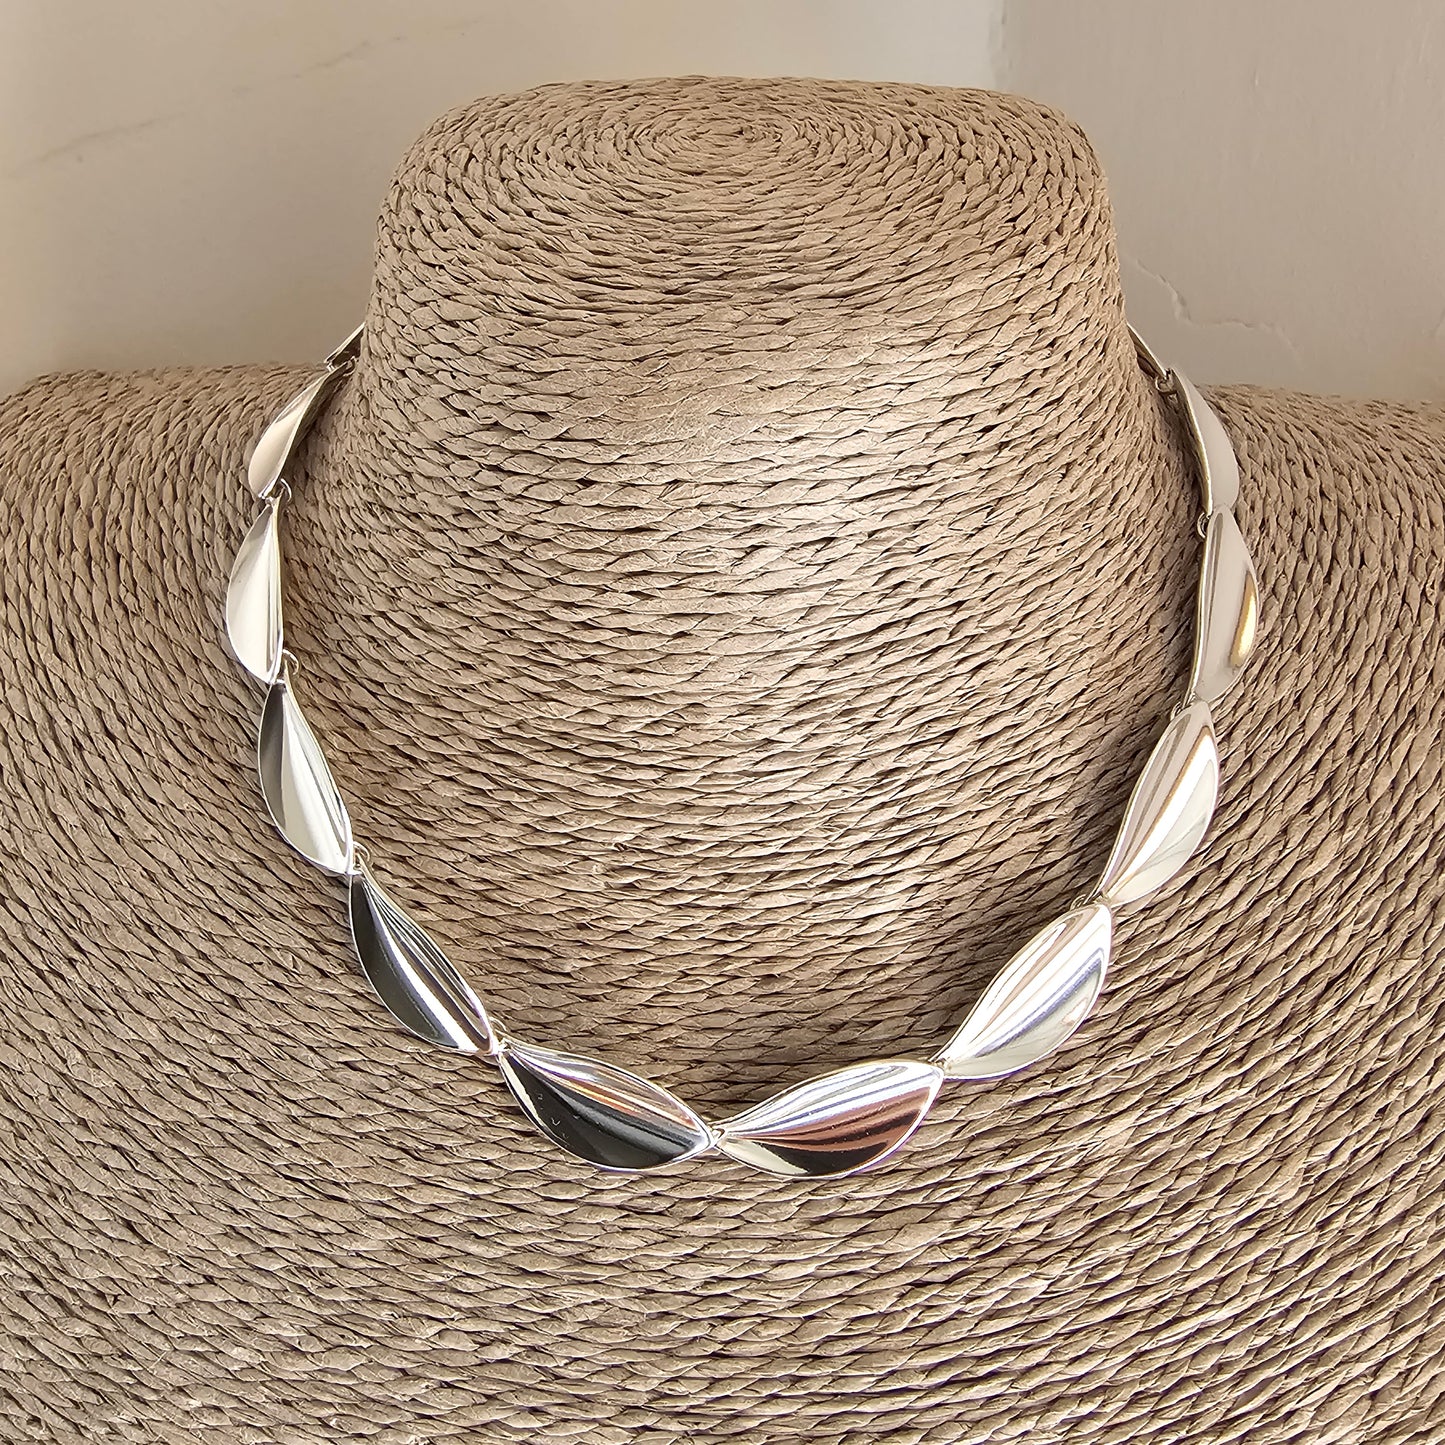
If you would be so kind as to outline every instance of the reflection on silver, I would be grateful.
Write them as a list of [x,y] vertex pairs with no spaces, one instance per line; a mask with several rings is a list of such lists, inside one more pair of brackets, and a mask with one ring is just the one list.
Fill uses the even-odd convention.
[[1132,324],[1126,323],[1129,334],[1134,344],[1140,365],[1145,374],[1157,383],[1165,383],[1170,375],[1170,370]]
[[1071,1035],[1091,1009],[1101,990],[1110,956],[1112,921],[1108,906],[1097,904],[1072,910],[1040,932],[1004,966],[989,985],[959,1029],[934,1059],[947,1078],[986,1079],[1011,1073],[1043,1058]]
[[331,388],[346,374],[343,368],[329,368],[303,386],[280,410],[258,438],[248,465],[248,483],[252,492],[259,497],[266,495],[288,468],[293,452]]
[[1211,705],[1223,696],[1237,678],[1254,645],[1258,622],[1258,583],[1250,553],[1232,511],[1222,509],[1209,517],[1197,603],[1195,654],[1189,694]]
[[364,331],[365,323],[361,322],[324,358],[324,364],[329,368],[335,369],[355,361],[359,355],[361,342]]
[[300,854],[326,871],[341,875],[350,872],[352,852],[351,826],[347,811],[320,748],[291,691],[288,671],[284,664],[276,680],[269,688],[262,714],[258,742],[258,768],[262,790],[272,819],[284,839]]
[[701,1118],[668,1091],[621,1068],[592,1059],[508,1039],[498,1057],[500,1069],[514,1096],[533,1123],[555,1143],[603,1168],[624,1173],[645,1170],[693,1156],[712,1146],[714,1135]]
[[911,1060],[884,1060],[855,1065],[809,1080],[753,1107],[722,1124],[717,1147],[729,1156],[773,1174],[792,1177],[852,1174],[874,1165],[895,1151],[918,1127],[934,1100],[944,1075],[935,1065]]
[[431,1043],[468,1053],[491,1050],[493,1034],[482,1002],[434,942],[400,908],[376,882],[363,862],[358,864],[349,884],[350,925],[359,962],[379,999],[406,1028]]
[[1167,726],[1135,786],[1112,853],[1096,892],[1102,901],[1112,907],[1130,903],[1154,891],[1176,875],[1200,843],[1208,827],[1217,797],[1220,767],[1208,704],[1197,702],[1182,710]]
[[238,661],[258,681],[269,686],[280,665],[283,641],[281,561],[278,501],[274,498],[269,501],[243,538],[232,568],[226,598],[226,630],[231,649]]
[[1240,482],[1239,468],[1233,447],[1219,417],[1194,384],[1176,371],[1173,376],[1178,388],[1184,414],[1194,438],[1201,471],[1201,487],[1205,511],[1209,513],[1232,508],[1238,497]]

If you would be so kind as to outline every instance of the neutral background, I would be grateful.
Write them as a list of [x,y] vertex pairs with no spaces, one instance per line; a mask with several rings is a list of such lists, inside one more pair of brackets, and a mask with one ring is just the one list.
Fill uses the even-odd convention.
[[128,0],[0,0],[0,394],[43,370],[313,359],[355,323],[367,291],[373,221],[394,163],[435,114],[477,95],[563,79],[693,74],[806,75],[997,86],[1057,104],[1084,125],[1102,158],[1116,206],[1130,314],[1166,356],[1205,381],[1243,380],[1393,397],[1445,399],[1445,9],[1437,0],[1116,0],[732,0],[727,6],[664,0]]

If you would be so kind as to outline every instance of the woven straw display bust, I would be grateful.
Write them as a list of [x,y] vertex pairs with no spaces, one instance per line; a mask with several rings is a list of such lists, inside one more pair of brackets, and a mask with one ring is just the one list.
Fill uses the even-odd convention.
[[[1092,1016],[1057,1053],[1013,1078],[946,1087],[923,1129],[882,1168],[832,1181],[781,1181],[713,1154],[647,1175],[606,1175],[541,1138],[484,1063],[417,1042],[381,1008],[353,963],[341,895],[277,839],[255,789],[255,696],[222,641],[225,570],[255,506],[242,476],[252,438],[312,367],[308,364],[46,376],[0,409],[3,575],[0,1029],[0,1436],[13,1445],[530,1442],[558,1445],[1248,1442],[1422,1442],[1442,1439],[1442,779],[1445,414],[1430,407],[1209,387],[1243,468],[1239,515],[1262,579],[1260,647],[1217,715],[1225,776],[1210,839],[1175,884],[1119,918],[1108,985]],[[611,1059],[667,1084],[714,1118],[830,1067],[937,1048],[1002,960],[1097,877],[1135,776],[1187,677],[1198,557],[1196,488],[1177,419],[1139,369],[1126,331],[1106,189],[1085,138],[1054,113],[1006,95],[902,85],[694,77],[550,86],[444,116],[405,157],[382,211],[361,361],[304,448],[288,516],[288,630],[308,708],[380,877],[524,1038]]]

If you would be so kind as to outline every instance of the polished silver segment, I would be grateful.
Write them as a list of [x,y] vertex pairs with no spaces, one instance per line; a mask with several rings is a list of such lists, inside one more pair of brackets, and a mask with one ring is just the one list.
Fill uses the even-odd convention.
[[262,713],[258,742],[258,768],[262,790],[271,817],[282,837],[303,856],[326,871],[341,875],[351,871],[352,841],[350,818],[318,743],[292,693],[285,663],[268,691]]
[[1102,987],[1110,957],[1112,919],[1108,906],[1096,904],[1069,911],[1035,936],[996,975],[955,1034],[933,1060],[950,1079],[989,1079],[1026,1067],[1053,1051],[1074,1032],[1093,1006]]
[[1170,376],[1170,370],[1157,355],[1132,324],[1126,323],[1142,369],[1156,383],[1166,382]]
[[1211,705],[1224,695],[1235,681],[1254,646],[1258,623],[1258,583],[1250,552],[1232,511],[1226,509],[1211,514],[1207,528],[1197,607],[1195,653],[1189,695]]
[[434,941],[414,923],[381,888],[364,864],[359,862],[349,881],[349,912],[352,935],[359,962],[379,999],[406,1028],[428,1042],[463,1052],[490,1052],[494,1036],[484,1005]]
[[1210,514],[1233,507],[1238,497],[1240,481],[1237,459],[1231,442],[1216,412],[1187,377],[1175,371],[1173,376],[1186,420],[1194,439],[1202,473],[1200,483],[1205,512]]
[[335,369],[354,362],[359,355],[361,339],[364,331],[364,322],[359,324],[325,357],[325,365],[329,368]]
[[625,1070],[601,1061],[508,1039],[497,1057],[501,1072],[525,1113],[542,1132],[567,1150],[603,1168],[626,1173],[650,1169],[695,1155],[712,1146],[714,1135],[703,1120],[667,1090]]
[[226,631],[231,650],[243,667],[258,681],[269,686],[280,667],[283,642],[281,556],[279,532],[279,501],[274,497],[267,502],[242,541],[231,570],[226,599]]
[[850,1066],[805,1082],[744,1111],[721,1125],[717,1147],[729,1156],[770,1173],[791,1177],[853,1174],[871,1166],[893,1153],[918,1127],[933,1102],[944,1075],[935,1065],[912,1060],[884,1060]]
[[1133,791],[1110,858],[1097,889],[1100,900],[1113,907],[1138,900],[1165,884],[1180,871],[1205,835],[1217,799],[1220,771],[1219,758],[1208,705],[1197,701],[1173,717],[1155,747]]
[[248,464],[248,482],[251,490],[258,498],[268,494],[288,468],[295,449],[330,390],[346,374],[345,369],[334,368],[324,371],[306,384],[283,406],[259,437]]

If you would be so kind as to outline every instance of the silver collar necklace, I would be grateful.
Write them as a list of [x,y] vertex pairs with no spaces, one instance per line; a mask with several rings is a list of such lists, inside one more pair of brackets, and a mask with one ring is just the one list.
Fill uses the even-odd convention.
[[1141,366],[1178,409],[1200,473],[1202,552],[1191,677],[1133,789],[1107,865],[1095,886],[1023,945],[999,971],[946,1044],[926,1060],[894,1057],[849,1065],[802,1082],[712,1125],[666,1089],[611,1063],[518,1040],[505,1031],[442,951],[376,882],[323,753],[297,702],[292,679],[296,659],[283,645],[280,516],[291,489],[284,475],[315,415],[360,354],[360,327],[325,360],[324,369],[286,404],[260,436],[248,464],[248,481],[262,509],[242,541],[230,575],[225,611],[227,641],[236,659],[264,690],[257,753],[261,789],[276,829],[297,853],[347,886],[351,932],[357,957],[375,993],[401,1024],[429,1043],[482,1056],[494,1064],[526,1116],[551,1140],[605,1171],[646,1171],[713,1150],[778,1176],[842,1176],[872,1167],[895,1152],[922,1122],[945,1080],[985,1080],[1013,1073],[1053,1052],[1080,1025],[1099,995],[1110,956],[1114,910],[1153,893],[1178,873],[1204,839],[1218,795],[1219,761],[1210,708],[1234,682],[1254,643],[1259,588],[1251,558],[1233,513],[1240,477],[1233,449],[1215,412],[1185,376],[1164,367],[1131,327]]

